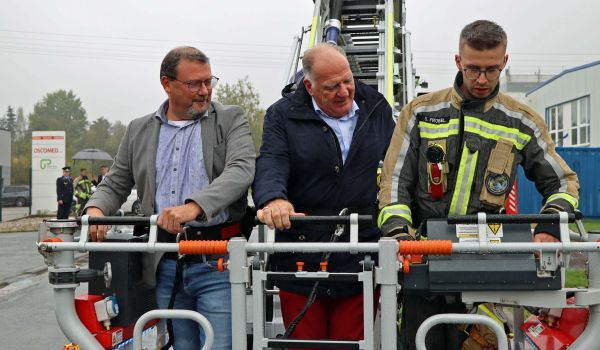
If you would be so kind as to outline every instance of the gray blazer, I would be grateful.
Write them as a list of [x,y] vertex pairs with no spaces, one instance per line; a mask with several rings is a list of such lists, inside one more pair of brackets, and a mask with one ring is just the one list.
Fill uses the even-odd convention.
[[[212,102],[207,116],[201,118],[201,135],[205,167],[210,183],[208,187],[191,195],[188,199],[198,203],[203,209],[208,219],[212,218],[220,209],[228,208],[231,220],[238,221],[244,215],[247,203],[247,191],[253,180],[255,171],[255,153],[248,122],[243,110],[237,106],[223,105],[217,102]],[[96,207],[102,210],[105,215],[113,215],[126,199],[135,184],[140,199],[143,213],[148,216],[155,214],[156,170],[156,154],[161,123],[153,113],[132,121],[128,126],[120,145],[112,167],[85,207]],[[152,286],[155,286],[155,270],[163,253],[147,254],[144,260],[144,281]]]

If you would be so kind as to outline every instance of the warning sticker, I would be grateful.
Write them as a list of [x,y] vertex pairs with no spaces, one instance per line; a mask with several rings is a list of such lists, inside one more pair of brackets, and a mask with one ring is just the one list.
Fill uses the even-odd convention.
[[[456,224],[456,235],[460,242],[479,242],[479,226],[476,224]],[[501,224],[495,224],[491,223],[486,225],[486,238],[488,242],[493,243],[501,243],[501,239],[503,236],[503,228]]]
[[534,337],[537,337],[544,331],[545,327],[540,323],[539,323],[536,325],[531,326],[528,330],[530,334]]
[[478,233],[478,226],[474,224],[456,224],[456,235],[460,242],[477,242],[479,234]]
[[112,334],[112,345],[114,346],[122,342],[123,342],[123,333],[122,329],[119,329]]
[[502,225],[500,224],[495,224],[491,223],[487,225],[488,237],[503,237],[503,232]]

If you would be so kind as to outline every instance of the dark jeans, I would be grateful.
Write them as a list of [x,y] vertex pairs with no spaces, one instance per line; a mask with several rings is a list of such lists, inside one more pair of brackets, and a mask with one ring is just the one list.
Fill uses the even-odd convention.
[[[442,313],[466,313],[465,305],[459,301],[447,303],[445,296],[399,295],[399,302],[402,301],[403,308],[401,317],[402,321],[398,339],[398,350],[416,350],[415,340],[416,334],[419,327],[428,317]],[[426,348],[429,350],[459,350],[463,342],[466,338],[466,334],[461,330],[461,326],[450,324],[441,324],[431,328],[426,337]]]

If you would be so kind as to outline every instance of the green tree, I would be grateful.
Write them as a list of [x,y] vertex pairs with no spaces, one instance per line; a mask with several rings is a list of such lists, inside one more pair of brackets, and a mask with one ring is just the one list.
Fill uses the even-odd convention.
[[103,149],[114,157],[116,154],[121,141],[125,134],[126,130],[126,126],[121,121],[117,121],[110,127],[110,134],[109,138],[105,141],[105,149]]
[[24,115],[24,112],[22,107],[18,107],[17,110],[17,115],[15,127],[15,142],[20,139],[24,137],[28,129],[27,121]]
[[262,139],[263,124],[265,111],[260,108],[260,98],[253,85],[247,76],[241,79],[238,79],[236,83],[232,84],[226,84],[219,85],[216,91],[215,99],[224,104],[237,105],[243,108],[247,115],[255,148],[258,152]]
[[100,117],[91,123],[88,130],[83,144],[83,148],[97,148],[105,150],[104,146],[106,142],[109,138],[112,125],[106,118]]
[[86,113],[81,101],[72,91],[60,90],[46,94],[41,101],[35,104],[33,112],[29,114],[29,126],[31,131],[60,131],[64,130],[66,133],[66,159],[71,159],[75,152],[81,149],[87,135],[86,131],[88,124]]
[[7,109],[7,111],[1,119],[0,117],[0,128],[3,129],[7,130],[11,132],[12,139],[13,141],[15,137],[16,115],[13,108],[9,105]]

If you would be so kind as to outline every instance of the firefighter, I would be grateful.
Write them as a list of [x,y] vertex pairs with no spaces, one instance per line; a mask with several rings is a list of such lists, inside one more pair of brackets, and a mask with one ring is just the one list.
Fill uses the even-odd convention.
[[[507,38],[503,29],[494,22],[479,20],[465,26],[460,34],[459,53],[454,57],[458,70],[453,87],[421,96],[413,100],[402,109],[384,162],[380,195],[380,209],[378,223],[383,235],[403,240],[415,240],[417,232],[427,235],[422,228],[427,219],[483,212],[500,213],[514,181],[518,164],[522,164],[526,176],[534,182],[544,199],[542,213],[572,212],[577,208],[579,185],[577,176],[557,153],[542,118],[530,108],[499,92],[499,77],[508,60],[506,52]],[[464,306],[449,296],[404,296],[400,349],[413,349],[416,331],[423,320],[433,314],[464,311]],[[426,341],[428,349],[457,349],[463,340],[454,330],[440,326],[430,332]],[[559,240],[558,225],[538,224],[534,232],[534,242],[554,242]]]
[[80,215],[80,211],[84,208],[87,202],[92,195],[93,191],[92,190],[93,183],[87,176],[87,171],[85,168],[81,168],[80,173],[73,183],[74,185],[74,194],[77,199],[76,210],[77,215]]

